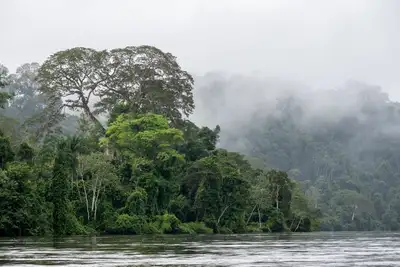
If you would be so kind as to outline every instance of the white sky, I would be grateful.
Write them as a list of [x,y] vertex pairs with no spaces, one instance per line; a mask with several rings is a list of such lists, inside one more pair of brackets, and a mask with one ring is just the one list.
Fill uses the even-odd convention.
[[177,56],[182,67],[194,74],[217,70],[240,73],[258,72],[270,76],[282,76],[303,81],[315,86],[332,86],[341,84],[348,79],[356,79],[380,85],[396,100],[400,100],[400,1],[394,0],[215,0],[107,0],[0,0],[0,62],[13,72],[18,65],[33,61],[42,62],[48,56],[56,51],[78,46],[83,46],[101,49],[146,44],[156,46]]

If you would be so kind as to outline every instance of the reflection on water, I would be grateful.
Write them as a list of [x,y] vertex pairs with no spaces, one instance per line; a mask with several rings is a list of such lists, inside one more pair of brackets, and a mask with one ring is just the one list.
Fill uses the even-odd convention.
[[0,266],[7,266],[75,266],[182,266],[317,266],[400,266],[400,233],[352,233],[317,233],[266,235],[220,235],[198,236],[118,236],[96,237],[76,237],[57,240],[26,238],[22,239],[0,239]]

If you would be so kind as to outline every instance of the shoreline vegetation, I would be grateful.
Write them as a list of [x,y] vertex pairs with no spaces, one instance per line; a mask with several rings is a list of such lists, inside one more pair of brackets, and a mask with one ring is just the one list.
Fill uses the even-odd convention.
[[[0,236],[50,235],[59,236],[96,233],[111,234],[230,233],[255,232],[310,231],[318,228],[319,211],[312,208],[299,186],[283,171],[254,169],[241,154],[217,148],[221,128],[199,127],[186,118],[193,112],[193,77],[179,67],[174,56],[151,46],[140,46],[100,51],[87,48],[74,48],[52,54],[42,65],[35,63],[22,65],[15,74],[9,74],[5,67],[1,67],[2,90],[0,96],[1,105],[0,162]],[[67,111],[81,111],[78,116]],[[100,120],[101,116],[108,118],[105,122]]]
[[[0,236],[62,236],[97,233],[106,234],[238,233],[253,232],[366,231],[396,231],[400,229],[400,138],[400,103],[391,101],[381,88],[353,81],[338,89],[312,90],[295,83],[252,76],[211,73],[195,79],[180,67],[173,55],[151,46],[130,46],[108,50],[97,50],[81,47],[64,50],[49,56],[42,64],[32,63],[23,64],[13,74],[0,64]],[[203,121],[208,127],[193,123]]]
[[[43,64],[29,63],[20,66],[13,74],[0,64],[0,236],[63,236],[87,234],[166,234],[337,231],[396,231],[400,229],[400,143],[399,138],[400,104],[393,101],[378,87],[350,81],[343,89],[315,91],[297,88],[296,84],[237,75],[229,78],[215,73],[196,78],[197,113],[209,119],[207,125],[216,125],[211,128],[197,125],[191,120],[194,109],[194,78],[179,66],[174,56],[151,46],[129,47],[101,51],[80,47],[60,51],[48,57]],[[238,99],[246,103],[238,106]],[[250,102],[253,109],[245,108]]]

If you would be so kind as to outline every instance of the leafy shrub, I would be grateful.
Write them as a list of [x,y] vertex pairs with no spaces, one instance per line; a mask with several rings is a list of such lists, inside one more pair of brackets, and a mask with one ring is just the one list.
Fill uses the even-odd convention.
[[164,215],[160,215],[155,217],[155,222],[154,222],[162,234],[163,233],[167,234],[172,233],[178,233],[179,231],[179,226],[181,223],[181,222],[174,214],[170,214],[166,213]]
[[144,229],[146,224],[145,220],[141,217],[134,215],[122,214],[117,217],[115,222],[112,226],[108,228],[108,232],[110,232],[116,234],[140,234],[144,232]]

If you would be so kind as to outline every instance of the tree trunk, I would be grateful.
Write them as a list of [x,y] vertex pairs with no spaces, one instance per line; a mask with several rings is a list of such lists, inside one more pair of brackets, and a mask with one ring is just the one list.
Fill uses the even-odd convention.
[[303,218],[300,218],[300,219],[296,227],[294,232],[296,232],[298,229],[303,220]]
[[85,113],[91,120],[93,122],[100,127],[100,131],[101,130],[103,134],[104,132],[105,134],[106,130],[100,122],[94,115],[91,111],[89,107],[88,102],[83,94],[81,94],[82,106]]
[[252,210],[250,214],[246,223],[246,227],[247,226],[251,218],[254,211],[258,204],[255,204],[255,205]]
[[276,191],[276,195],[275,197],[276,199],[275,198],[276,204],[276,209],[279,210],[279,191],[280,187],[277,185]]
[[219,224],[220,220],[226,211],[230,206],[232,204],[228,205],[224,208],[217,221],[217,227]]
[[357,208],[357,205],[354,205],[352,216],[352,222],[354,220],[355,216],[355,212]]
[[295,216],[292,220],[290,227],[289,228],[291,232],[292,230],[292,228],[295,221]]
[[99,196],[101,192],[101,181],[100,179],[97,191],[97,195],[95,199],[95,203],[94,216],[94,221],[96,221],[97,217],[97,211]]
[[91,208],[91,212],[93,215],[94,211],[95,200],[96,194],[96,186],[93,186],[92,189],[92,195]]
[[86,207],[87,217],[88,222],[90,221],[90,217],[89,204],[87,192],[85,182],[83,179],[83,176],[81,176],[81,180],[83,185],[85,200]]

